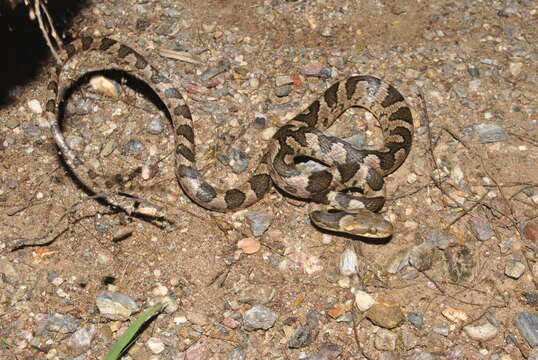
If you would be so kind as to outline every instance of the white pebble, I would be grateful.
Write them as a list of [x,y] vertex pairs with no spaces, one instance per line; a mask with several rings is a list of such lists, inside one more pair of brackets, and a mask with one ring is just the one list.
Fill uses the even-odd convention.
[[160,339],[153,337],[147,341],[146,345],[151,352],[155,354],[158,354],[162,352],[165,348],[164,344]]
[[479,326],[464,326],[464,330],[471,339],[481,341],[486,341],[491,339],[497,335],[498,329],[491,324],[487,323]]
[[340,273],[345,276],[349,276],[357,273],[358,267],[358,259],[356,253],[352,249],[348,248],[341,254],[340,261]]
[[369,309],[375,303],[375,299],[369,294],[361,290],[357,290],[356,292],[355,290],[355,303],[357,307],[360,311],[365,311]]
[[32,112],[36,113],[37,114],[41,114],[43,111],[41,105],[39,101],[35,99],[28,101],[28,106]]

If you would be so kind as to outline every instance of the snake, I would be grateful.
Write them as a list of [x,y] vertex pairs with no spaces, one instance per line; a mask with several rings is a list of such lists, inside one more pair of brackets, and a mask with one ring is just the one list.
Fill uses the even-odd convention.
[[[378,213],[385,203],[384,177],[394,172],[404,163],[412,147],[413,133],[413,119],[410,107],[400,92],[392,85],[376,77],[368,75],[354,75],[333,84],[319,97],[276,131],[259,163],[246,181],[237,186],[226,189],[217,188],[205,180],[196,165],[195,139],[192,115],[185,98],[177,88],[139,53],[128,45],[108,37],[80,37],[65,45],[59,54],[60,61],[50,69],[45,110],[50,122],[52,135],[65,165],[81,184],[94,193],[103,192],[108,183],[99,177],[68,145],[63,133],[62,119],[69,82],[62,80],[62,73],[67,62],[76,55],[91,51],[105,53],[123,71],[143,80],[154,91],[165,106],[164,114],[171,123],[174,139],[175,176],[182,189],[190,199],[205,209],[220,212],[234,212],[248,207],[261,200],[274,184],[289,195],[318,204],[310,213],[311,222],[321,230],[368,238],[385,238],[393,235],[393,224]],[[378,149],[358,149],[341,139],[324,132],[350,107],[361,107],[372,113],[381,128],[384,144]],[[144,208],[145,200],[114,192],[106,200],[109,204],[131,212]],[[308,167],[297,159],[304,158],[315,160],[318,166]]]

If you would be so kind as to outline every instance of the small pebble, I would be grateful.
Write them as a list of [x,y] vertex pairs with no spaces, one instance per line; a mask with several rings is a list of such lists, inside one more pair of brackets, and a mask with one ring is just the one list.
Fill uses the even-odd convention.
[[463,329],[465,332],[471,339],[479,341],[486,341],[491,339],[495,337],[498,333],[498,329],[494,326],[488,322],[482,325],[474,326],[469,325],[464,327]]
[[464,311],[450,307],[447,307],[441,311],[441,313],[444,317],[453,322],[464,322],[468,320],[468,316]]
[[275,85],[278,87],[285,85],[289,85],[293,84],[293,80],[290,76],[286,76],[280,75],[275,77]]
[[125,152],[130,155],[137,155],[141,153],[144,149],[144,146],[140,141],[136,140],[130,140],[125,144],[124,148]]
[[248,237],[250,238],[244,238],[238,241],[237,246],[237,248],[241,249],[244,253],[249,254],[253,254],[257,252],[258,252],[261,247],[261,243],[256,239],[252,238]]
[[482,217],[472,217],[469,222],[472,230],[478,240],[482,241],[486,241],[495,236],[495,232],[492,229],[490,223],[486,218]]
[[350,276],[357,273],[359,264],[358,263],[358,258],[355,252],[351,248],[346,248],[340,257],[340,273],[345,276]]
[[154,337],[150,337],[146,343],[146,345],[150,351],[154,354],[159,354],[165,350],[165,346],[163,342],[163,341],[158,338]]
[[419,328],[422,326],[423,322],[423,317],[422,313],[416,312],[408,312],[407,315],[407,320],[411,323],[416,327]]
[[524,264],[522,262],[512,259],[506,262],[504,271],[506,275],[514,279],[519,279],[523,273],[524,273],[526,268]]
[[272,327],[275,323],[278,318],[277,314],[268,308],[262,305],[254,305],[251,309],[245,312],[244,317],[244,326],[245,330],[250,331],[262,329],[262,330],[266,330]]
[[89,350],[91,346],[91,342],[92,342],[97,332],[96,326],[92,324],[88,327],[84,327],[77,330],[72,334],[68,340],[68,345],[71,350],[72,351],[77,354],[81,354]]
[[132,313],[138,311],[139,309],[135,302],[131,297],[115,292],[105,292],[96,296],[96,304],[102,316],[112,320],[127,320]]
[[292,85],[284,85],[277,87],[275,90],[275,95],[278,97],[284,97],[290,94],[293,88]]
[[391,329],[396,327],[405,319],[398,304],[382,301],[377,301],[366,313],[366,317],[376,325],[384,328]]
[[521,334],[527,341],[529,345],[533,348],[538,348],[538,316],[536,313],[522,312],[518,312],[515,318],[515,324]]
[[157,135],[163,132],[164,128],[164,126],[160,116],[152,116],[147,126],[147,132],[154,135]]
[[475,133],[481,143],[486,143],[501,142],[507,140],[507,136],[502,127],[498,125],[494,124],[480,124],[473,127]]
[[28,106],[33,113],[37,114],[41,114],[43,111],[43,110],[39,101],[35,99],[33,99],[27,102]]
[[447,336],[449,335],[449,329],[447,326],[443,325],[437,325],[439,326],[434,326],[432,330],[436,333],[446,337]]
[[429,269],[432,265],[433,253],[434,249],[432,244],[428,243],[423,243],[423,244],[416,246],[412,248],[409,254],[409,263],[419,271],[425,271]]
[[509,64],[509,69],[510,73],[513,77],[517,77],[521,72],[523,68],[523,64],[520,62],[514,62]]
[[374,344],[375,348],[381,351],[394,351],[396,348],[398,337],[398,335],[393,332],[389,330],[383,329],[379,329],[375,335]]
[[77,330],[82,321],[68,314],[52,313],[47,319],[46,328],[50,331],[62,333],[62,334],[73,333]]
[[262,211],[249,211],[245,216],[249,222],[250,229],[254,237],[258,237],[264,234],[267,230],[271,224],[273,220],[273,215],[269,213]]
[[356,290],[354,294],[355,298],[355,304],[360,311],[365,311],[372,307],[375,303],[375,299],[369,294],[361,290]]
[[524,226],[523,233],[525,239],[530,240],[528,241],[538,242],[538,222],[529,222]]

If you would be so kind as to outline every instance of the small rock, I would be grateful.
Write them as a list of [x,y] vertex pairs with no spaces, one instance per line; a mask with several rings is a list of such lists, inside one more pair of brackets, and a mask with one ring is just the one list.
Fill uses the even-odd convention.
[[222,324],[227,327],[231,329],[235,329],[239,327],[240,325],[240,323],[236,320],[230,317],[226,317],[222,320]]
[[369,294],[361,290],[356,290],[354,296],[355,294],[355,304],[360,311],[365,311],[372,307],[375,303],[375,299]]
[[73,333],[77,330],[82,321],[68,314],[52,313],[47,319],[47,324],[46,326],[47,330],[62,333],[62,334]]
[[152,116],[146,128],[148,133],[155,135],[161,134],[164,130],[164,126],[160,116]]
[[423,317],[422,313],[416,312],[408,312],[407,314],[407,318],[409,322],[413,324],[415,327],[419,328],[422,326],[423,322]]
[[328,314],[331,318],[335,319],[341,316],[346,310],[346,308],[342,305],[338,304],[328,310],[327,311],[327,316]]
[[309,76],[320,77],[321,70],[323,69],[323,65],[320,63],[312,63],[305,65],[302,69],[302,74],[306,76]]
[[73,333],[70,337],[68,341],[68,345],[73,352],[77,354],[82,354],[90,349],[91,343],[97,332],[96,326],[92,324],[88,328],[84,327],[79,329]]
[[464,312],[464,311],[450,307],[447,307],[441,311],[441,313],[444,317],[453,322],[463,322],[469,319],[468,315]]
[[431,353],[425,352],[416,352],[418,353],[414,353],[409,359],[410,360],[441,360],[441,358]]
[[479,138],[479,142],[484,143],[501,142],[506,140],[507,136],[502,127],[498,125],[494,124],[481,124],[473,126],[474,134]]
[[227,359],[230,360],[246,360],[246,355],[245,351],[241,348],[236,348],[234,349],[228,353]]
[[65,139],[66,143],[69,148],[76,151],[80,151],[82,150],[83,138],[79,136],[73,135],[69,135],[65,137]]
[[17,128],[20,124],[20,123],[16,118],[12,117],[9,117],[5,123],[5,126],[10,129],[12,129]]
[[317,352],[302,358],[299,359],[303,360],[328,360],[328,359],[324,354],[320,352]]
[[245,312],[244,317],[244,326],[245,330],[250,331],[261,329],[266,330],[272,327],[278,318],[277,314],[266,307],[262,305],[255,305],[249,310]]
[[207,315],[201,312],[193,311],[191,311],[187,313],[186,312],[185,316],[189,322],[196,325],[203,326],[209,323],[209,319],[208,319]]
[[396,348],[398,337],[398,335],[389,330],[383,329],[379,329],[375,335],[374,344],[375,348],[381,351],[394,351]]
[[332,30],[331,26],[327,26],[322,30],[321,35],[325,37],[330,37],[332,34]]
[[402,269],[409,264],[410,253],[409,249],[403,249],[390,256],[389,257],[385,266],[386,271],[390,274],[395,274],[402,270]]
[[396,327],[405,319],[398,304],[381,301],[377,301],[366,313],[366,317],[376,325],[384,328],[391,329]]
[[470,278],[472,274],[472,270],[474,266],[474,262],[471,251],[464,245],[458,245],[449,247],[445,251],[445,256],[448,264],[448,268],[449,274],[451,280],[457,283],[464,281]]
[[140,141],[136,140],[130,140],[125,144],[124,148],[125,152],[130,155],[137,155],[141,153],[144,149],[144,146]]
[[139,309],[135,302],[131,297],[115,292],[104,292],[96,297],[96,304],[101,314],[105,317],[112,320],[127,320],[132,313],[138,311]]
[[233,172],[237,174],[240,174],[244,172],[248,167],[249,159],[250,159],[248,155],[241,151],[237,149],[232,149],[230,156],[229,163],[230,167],[231,167]]
[[466,333],[471,339],[479,341],[486,341],[491,339],[495,337],[498,333],[498,329],[494,326],[488,322],[483,325],[475,326],[467,325],[463,329]]
[[476,78],[480,77],[480,73],[478,68],[474,67],[469,67],[467,70],[470,76]]
[[159,354],[165,350],[165,346],[163,342],[163,341],[158,338],[154,337],[150,337],[146,343],[147,348],[154,354]]
[[523,63],[519,62],[514,62],[509,64],[509,69],[510,73],[513,77],[517,77],[521,72],[523,67]]
[[257,252],[261,247],[261,242],[256,239],[250,237],[248,238],[244,238],[238,241],[237,246],[237,248],[241,249],[245,254],[253,254]]
[[473,217],[469,222],[473,233],[474,233],[478,240],[482,241],[486,241],[495,236],[495,232],[493,231],[489,222],[486,218],[482,217]]
[[202,73],[200,77],[202,81],[207,81],[224,72],[228,71],[230,68],[230,62],[224,59],[219,61],[217,66],[215,67],[209,68]]
[[261,136],[263,140],[270,140],[274,135],[277,132],[278,128],[274,127],[269,127],[265,129],[262,132]]
[[198,343],[194,345],[190,347],[189,347],[185,354],[185,360],[208,360],[210,357],[210,353],[208,348],[206,344],[204,343]]
[[293,80],[290,76],[286,76],[280,75],[275,77],[275,83],[277,87],[281,87],[280,86],[293,84]]
[[326,358],[330,360],[334,360],[338,358],[342,353],[342,349],[338,346],[333,344],[322,344],[322,345],[318,347],[320,353],[322,353]]
[[289,95],[293,89],[292,85],[284,85],[277,87],[275,90],[275,95],[278,97],[284,97]]
[[24,132],[25,136],[29,138],[33,138],[37,137],[41,135],[41,129],[37,125],[29,123],[23,123],[22,127]]
[[506,275],[512,278],[517,279],[524,273],[526,268],[524,264],[514,259],[513,259],[506,261],[505,269],[504,271]]
[[416,246],[412,248],[409,254],[409,263],[415,267],[419,271],[426,271],[431,267],[432,263],[434,249],[432,244],[426,242],[420,245]]
[[314,324],[307,324],[298,328],[297,328],[293,334],[288,342],[288,347],[294,349],[305,347],[310,345],[315,339],[318,333],[317,324],[313,325]]
[[95,76],[90,79],[90,84],[94,90],[103,95],[115,98],[118,97],[121,91],[121,86],[115,81],[99,75],[100,76]]
[[340,267],[339,265],[340,273],[344,276],[350,276],[354,274],[357,274],[358,270],[358,259],[356,254],[351,248],[346,248],[340,257]]
[[525,239],[530,240],[528,241],[538,242],[538,223],[536,222],[528,222],[525,226],[523,230],[523,232]]
[[447,326],[443,325],[437,325],[439,326],[434,326],[432,330],[436,333],[446,337],[447,336],[449,335],[449,329]]
[[261,236],[268,229],[271,224],[273,219],[273,215],[269,213],[261,211],[250,211],[245,215],[249,223],[252,234],[256,237]]
[[275,288],[269,285],[264,285],[260,285],[250,286],[241,290],[237,295],[237,301],[254,305],[255,304],[266,304],[270,302],[274,297],[276,293]]
[[515,318],[515,324],[521,334],[527,341],[529,345],[533,348],[538,348],[538,315],[534,313],[523,312],[519,312]]
[[457,243],[457,239],[448,233],[440,231],[434,231],[428,234],[428,236],[427,241],[432,243],[440,249],[443,250],[447,249],[450,246]]
[[37,114],[41,114],[43,111],[43,110],[39,101],[35,99],[33,99],[27,102],[28,106],[33,113]]

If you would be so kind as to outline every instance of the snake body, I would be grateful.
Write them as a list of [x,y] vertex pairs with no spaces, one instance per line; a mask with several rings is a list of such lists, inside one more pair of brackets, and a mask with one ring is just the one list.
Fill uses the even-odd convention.
[[[54,139],[67,166],[84,185],[95,192],[102,191],[107,187],[67,145],[61,127],[61,109],[64,105],[67,84],[59,80],[64,64],[75,55],[88,51],[99,51],[110,55],[120,68],[144,80],[157,94],[168,110],[166,115],[171,122],[174,131],[175,145],[176,176],[182,188],[189,198],[206,209],[222,212],[235,211],[250,206],[260,200],[270,189],[273,182],[284,191],[296,197],[310,199],[330,207],[331,211],[316,210],[311,213],[313,223],[325,229],[369,237],[386,237],[392,235],[392,225],[376,213],[384,204],[384,185],[383,178],[398,169],[406,159],[412,146],[413,123],[410,109],[402,95],[392,86],[375,77],[362,75],[353,76],[334,84],[318,99],[278,130],[270,142],[268,151],[248,180],[239,186],[229,189],[219,189],[208,183],[197,170],[195,162],[195,139],[191,112],[180,92],[137,52],[128,46],[110,38],[83,37],[67,44],[61,53],[62,63],[57,65],[51,70],[46,107]],[[370,111],[377,119],[383,132],[384,148],[377,150],[364,150],[354,148],[343,140],[323,133],[346,109],[354,106],[362,107]],[[309,170],[299,166],[295,160],[300,156],[311,157],[326,166],[320,170]],[[126,209],[126,199],[121,196],[114,196],[108,199],[111,204]],[[363,194],[347,193],[347,188],[360,188]]]

